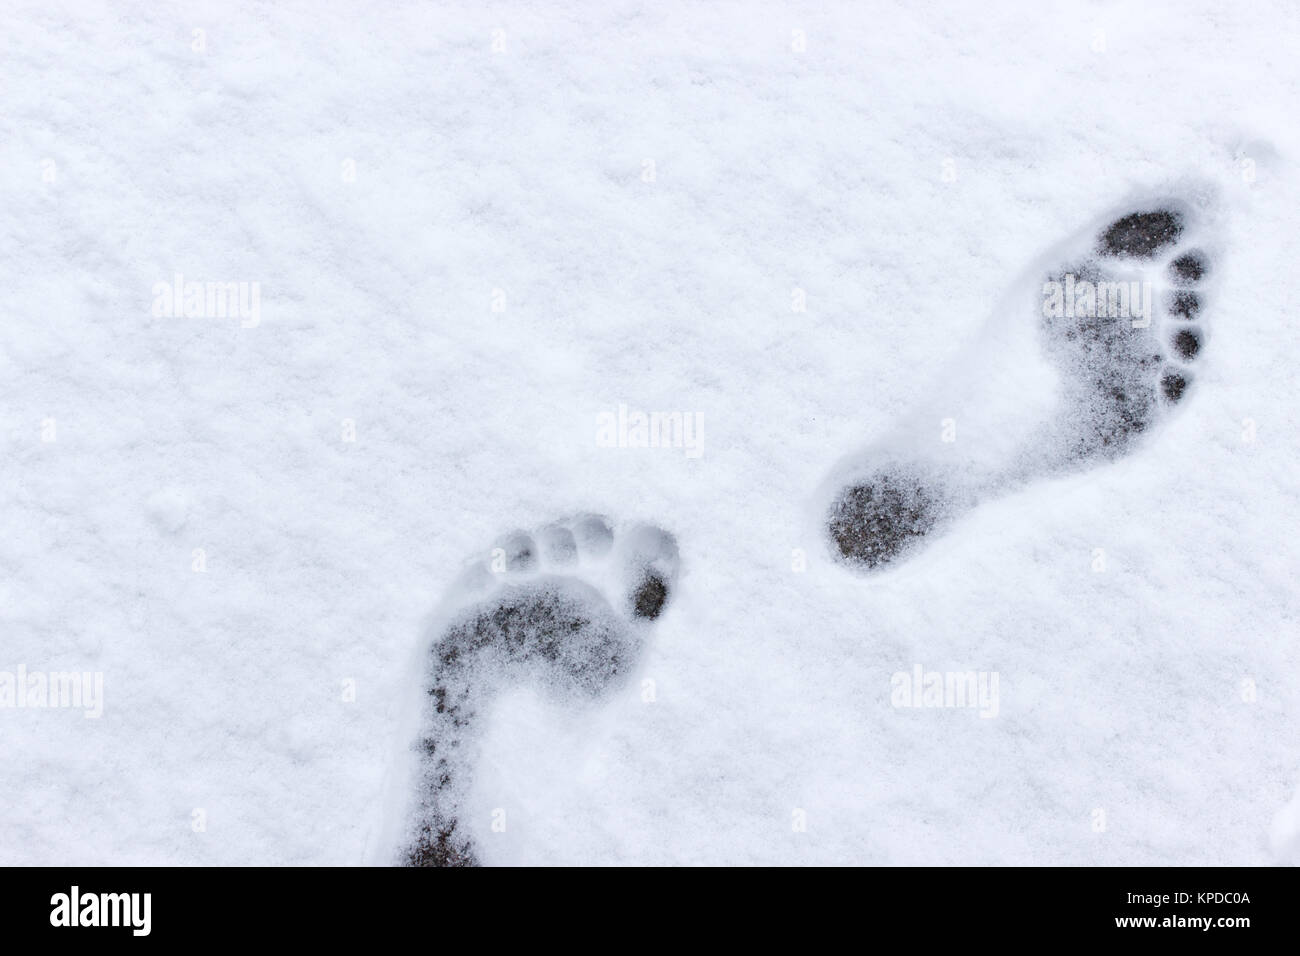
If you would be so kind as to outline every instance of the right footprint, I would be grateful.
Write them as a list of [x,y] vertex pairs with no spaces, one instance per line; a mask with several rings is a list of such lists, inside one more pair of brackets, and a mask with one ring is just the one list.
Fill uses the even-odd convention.
[[878,445],[844,462],[828,482],[822,500],[832,499],[823,521],[836,559],[857,570],[881,569],[909,555],[966,509],[1037,477],[1124,455],[1188,398],[1206,342],[1207,285],[1216,268],[1211,220],[1214,206],[1208,189],[1190,188],[1180,196],[1149,199],[1109,215],[1054,249],[1031,269],[964,358],[928,396],[921,409]]

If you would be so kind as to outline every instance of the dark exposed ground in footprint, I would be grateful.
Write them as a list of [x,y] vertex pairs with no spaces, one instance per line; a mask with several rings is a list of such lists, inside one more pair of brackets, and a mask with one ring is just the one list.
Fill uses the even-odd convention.
[[[429,712],[419,745],[422,755],[421,799],[416,812],[417,828],[405,858],[409,866],[473,866],[478,862],[472,842],[460,822],[460,801],[470,768],[468,751],[478,730],[479,708],[504,686],[526,682],[545,686],[565,698],[595,699],[626,675],[639,656],[645,636],[644,626],[660,616],[671,595],[671,572],[656,568],[653,554],[631,562],[624,606],[616,610],[596,589],[576,575],[561,573],[501,586],[492,597],[454,619],[430,651],[428,692]],[[553,526],[538,534],[548,561],[568,564],[579,551],[573,532]],[[502,545],[511,572],[532,570],[539,563],[531,536],[520,534],[506,538]],[[583,518],[574,524],[585,550],[601,555],[611,547],[612,535],[600,519]],[[676,560],[675,545],[664,531],[648,538],[670,565]]]
[[646,575],[644,580],[634,592],[632,598],[633,613],[639,618],[650,620],[657,618],[661,612],[667,600],[668,594],[668,587],[662,577],[650,570]]
[[1174,293],[1169,297],[1167,305],[1168,312],[1175,317],[1189,320],[1197,316],[1200,309],[1200,299],[1195,292],[1180,291]]
[[1186,329],[1181,329],[1174,336],[1172,342],[1174,349],[1181,359],[1190,360],[1195,358],[1200,348],[1200,339],[1193,331]]
[[1180,373],[1171,371],[1166,373],[1161,380],[1161,390],[1166,399],[1174,403],[1181,399],[1188,384],[1187,379]]
[[[1185,327],[1171,334],[1163,319],[1184,322],[1197,316],[1202,302],[1193,287],[1210,271],[1206,255],[1198,249],[1189,249],[1169,261],[1164,280],[1180,287],[1164,297],[1164,313],[1136,319],[1130,314],[1117,317],[1105,309],[1042,320],[1043,345],[1064,374],[1065,406],[1072,412],[1053,429],[1065,460],[1082,461],[1112,458],[1127,452],[1168,405],[1181,401],[1192,382],[1185,365],[1199,356],[1204,340],[1198,329]],[[865,571],[884,565],[917,546],[950,508],[947,492],[897,464],[843,490],[831,505],[826,527],[838,558]],[[1072,289],[1081,282],[1097,288],[1127,284],[1134,268],[1141,270],[1172,252],[1185,233],[1185,216],[1173,208],[1155,208],[1128,213],[1100,231],[1092,255],[1048,277],[1062,286],[1069,275]]]
[[827,528],[842,559],[872,569],[892,559],[929,532],[936,522],[935,498],[922,482],[899,473],[881,473],[870,483],[853,486],[845,490],[832,506]]
[[1208,270],[1204,256],[1195,250],[1181,255],[1170,264],[1170,278],[1174,281],[1180,283],[1188,283],[1200,281]]
[[1183,230],[1182,218],[1170,209],[1129,214],[1112,224],[1101,234],[1100,249],[1104,254],[1117,257],[1150,258],[1159,250],[1177,241]]

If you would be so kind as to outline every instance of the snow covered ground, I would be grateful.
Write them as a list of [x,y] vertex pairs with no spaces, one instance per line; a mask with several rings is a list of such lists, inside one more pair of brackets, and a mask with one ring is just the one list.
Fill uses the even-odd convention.
[[[463,561],[508,531],[584,510],[662,525],[680,546],[680,581],[631,678],[595,704],[567,705],[525,684],[496,701],[464,821],[488,864],[743,863],[1255,864],[1294,857],[1300,762],[1300,598],[1297,594],[1296,238],[1300,17],[1291,3],[645,3],[117,3],[11,0],[0,33],[0,289],[0,671],[102,673],[102,716],[35,706],[0,711],[0,863],[355,864],[380,856],[411,663]],[[1221,255],[1195,390],[1143,446],[1116,463],[1031,482],[965,514],[915,558],[867,578],[832,562],[817,520],[818,490],[837,462],[889,431],[963,355],[977,355],[991,312],[1042,253],[1130,196],[1193,176],[1217,191]],[[998,714],[891,706],[892,676],[916,668],[998,674]],[[605,447],[596,424],[619,407],[696,415],[700,449]],[[244,283],[244,314],[189,316],[160,298],[178,273],[188,282]]]

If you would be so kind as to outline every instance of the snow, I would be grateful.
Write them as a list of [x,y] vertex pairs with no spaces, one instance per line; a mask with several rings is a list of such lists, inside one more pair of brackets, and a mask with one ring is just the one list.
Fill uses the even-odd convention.
[[[358,864],[377,853],[413,659],[464,560],[507,532],[584,510],[662,525],[680,545],[681,580],[630,681],[597,704],[575,709],[522,685],[495,705],[469,802],[485,863],[852,863],[1257,864],[1288,858],[1300,759],[1297,669],[1296,312],[1286,283],[1294,270],[1299,20],[1293,4],[783,4],[511,3],[354,5],[328,2],[153,4],[13,0],[0,43],[0,249],[0,436],[0,670],[103,672],[103,717],[68,709],[0,709],[0,860],[7,864]],[[944,369],[999,359],[982,336],[1031,263],[1118,203],[1192,176],[1215,185],[1222,213],[1212,325],[1193,393],[1145,445],[1116,463],[1027,483],[970,511],[906,563],[865,579],[830,561],[816,520],[826,475],[923,406]],[[891,675],[916,666],[1000,674],[999,714],[890,706]],[[179,274],[198,282],[259,283],[260,318],[155,316],[153,288]],[[698,415],[702,451],[602,447],[596,421],[619,408]],[[491,831],[493,809],[508,809],[506,832]]]

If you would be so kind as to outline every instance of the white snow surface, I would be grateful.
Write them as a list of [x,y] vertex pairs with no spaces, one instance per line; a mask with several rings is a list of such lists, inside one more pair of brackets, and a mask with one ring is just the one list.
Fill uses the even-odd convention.
[[[1295,3],[644,3],[122,2],[9,0],[0,32],[0,288],[0,670],[102,672],[103,717],[68,709],[0,709],[0,862],[10,864],[355,864],[376,858],[417,649],[464,560],[508,531],[584,510],[661,525],[678,539],[682,576],[634,674],[600,703],[574,708],[523,685],[495,705],[465,822],[487,864],[1263,864],[1293,859],[1300,711],[1295,303],[1300,20]],[[1182,408],[1122,461],[1029,483],[969,512],[910,560],[865,578],[831,561],[817,523],[818,491],[836,463],[889,432],[963,354],[996,363],[980,334],[1031,262],[1113,206],[1188,177],[1213,184],[1221,210],[1210,335]],[[891,707],[891,675],[914,667],[1000,674],[1000,712]],[[189,281],[259,283],[261,321],[153,315],[154,288],[179,272]],[[599,446],[597,416],[619,408],[698,414],[703,452]]]

